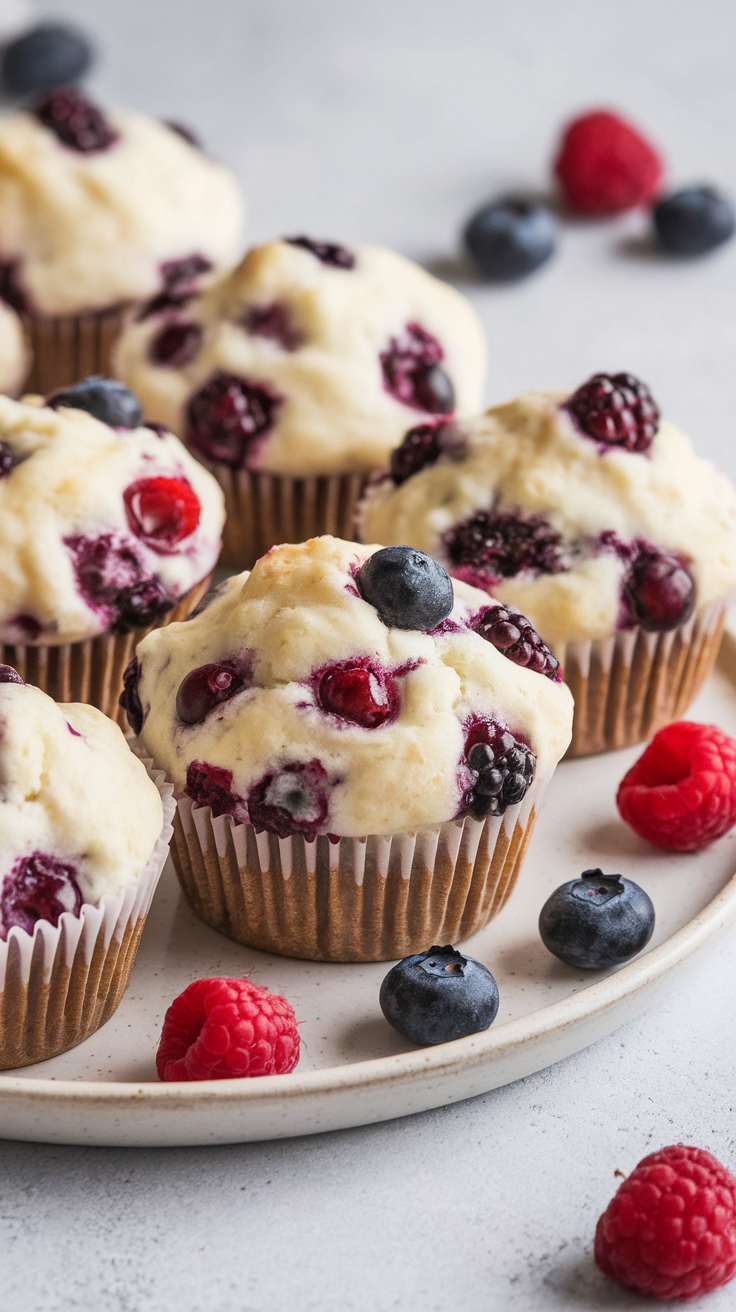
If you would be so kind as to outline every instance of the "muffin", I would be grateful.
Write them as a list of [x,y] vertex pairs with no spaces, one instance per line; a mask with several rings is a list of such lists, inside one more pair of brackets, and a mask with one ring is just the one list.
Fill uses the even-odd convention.
[[[576,699],[572,755],[586,755],[639,742],[684,713],[713,666],[721,639],[726,600],[736,581],[736,493],[724,474],[694,453],[687,437],[661,416],[646,387],[630,375],[594,375],[571,396],[533,391],[468,423],[410,432],[392,456],[391,471],[375,481],[360,511],[363,537],[391,543],[408,543],[437,557],[455,577],[489,590],[504,606],[518,607],[553,650]],[[516,622],[499,613],[499,644],[520,644],[505,624]]]
[[482,405],[486,356],[483,328],[472,306],[462,295],[393,251],[376,247],[345,248],[300,237],[271,243],[250,251],[240,265],[197,298],[177,303],[156,298],[128,324],[115,353],[115,371],[140,395],[147,417],[171,428],[218,477],[226,496],[225,560],[241,569],[275,544],[329,532],[352,538],[354,504],[369,471],[384,465],[413,418],[472,413]]
[[224,515],[222,494],[215,481],[171,433],[141,425],[140,404],[123,384],[92,378],[43,402],[32,398],[19,402],[0,396],[0,659],[59,701],[86,701],[115,716],[123,673],[140,637],[152,626],[186,616],[206,590],[219,550]]
[[174,783],[178,804],[173,855],[184,891],[195,912],[210,925],[240,941],[275,953],[320,960],[379,960],[400,957],[436,942],[462,940],[487,923],[505,903],[518,874],[544,788],[570,739],[573,701],[548,650],[538,646],[550,663],[538,670],[520,668],[481,636],[488,595],[450,577],[436,562],[409,547],[384,551],[324,536],[305,543],[275,547],[248,572],[228,579],[198,616],[147,636],[139,646],[123,699],[141,745]]
[[83,1041],[113,1015],[126,987],[149,906],[167,854],[174,806],[171,788],[131,753],[119,728],[94,707],[56,704],[40,690],[27,686],[9,666],[0,666],[0,720],[2,724],[2,755],[0,759],[0,1069],[9,1069],[49,1058]]
[[0,300],[0,393],[16,396],[20,390],[29,370],[30,358],[21,320],[12,308]]
[[237,184],[228,170],[209,158],[178,129],[128,110],[104,113],[76,88],[64,87],[47,92],[32,109],[15,112],[0,119],[0,296],[22,315],[33,347],[34,362],[28,388],[45,394],[91,373],[108,373],[110,348],[125,306],[157,295],[176,298],[193,292],[207,271],[234,262],[241,234],[242,206]]

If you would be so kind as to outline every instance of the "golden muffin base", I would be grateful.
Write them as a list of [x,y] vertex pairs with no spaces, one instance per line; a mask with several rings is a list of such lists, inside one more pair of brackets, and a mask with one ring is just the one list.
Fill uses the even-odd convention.
[[685,624],[667,633],[649,633],[640,628],[619,631],[613,638],[583,643],[572,643],[555,651],[575,701],[573,736],[566,757],[579,757],[627,747],[650,739],[659,729],[683,716],[713,669],[721,642],[726,614],[726,602],[718,602],[695,613]]

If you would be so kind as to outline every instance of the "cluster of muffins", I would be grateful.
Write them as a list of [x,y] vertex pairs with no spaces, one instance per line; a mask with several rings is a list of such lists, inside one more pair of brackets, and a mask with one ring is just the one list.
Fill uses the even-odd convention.
[[[0,122],[0,518],[0,1065],[7,1068],[59,1053],[102,1025],[120,1000],[169,841],[184,894],[201,919],[244,944],[314,960],[383,961],[470,936],[500,911],[516,882],[545,788],[564,753],[584,755],[639,741],[682,713],[713,666],[736,570],[736,492],[660,414],[646,387],[628,375],[598,375],[572,394],[531,393],[482,415],[486,341],[475,311],[460,294],[393,252],[372,246],[349,248],[296,235],[237,255],[243,207],[233,178],[180,129],[131,114],[106,114],[68,86]],[[207,591],[217,559],[239,571]],[[14,400],[30,367],[30,394]]]

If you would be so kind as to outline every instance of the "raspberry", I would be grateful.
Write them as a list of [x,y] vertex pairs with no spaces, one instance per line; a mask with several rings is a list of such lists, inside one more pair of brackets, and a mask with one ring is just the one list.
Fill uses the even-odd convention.
[[246,979],[206,978],[192,982],[174,1001],[166,1012],[156,1058],[158,1076],[163,1081],[237,1078],[290,1073],[299,1061],[300,1043],[294,1011],[287,1000]]
[[645,1157],[623,1183],[598,1222],[595,1238],[595,1262],[606,1276],[639,1293],[660,1299],[689,1300],[727,1284],[736,1272],[736,1180],[709,1152],[689,1146],[675,1144]]
[[653,147],[632,125],[616,114],[603,110],[586,113],[568,125],[554,167],[567,203],[574,212],[592,216],[613,215],[652,201],[657,194],[663,175],[663,161]]
[[659,731],[639,759],[623,778],[617,793],[617,804],[622,817],[638,835],[657,846],[679,851],[695,851],[723,836],[736,822],[736,741],[714,726],[681,720]]
[[574,416],[585,435],[607,446],[617,446],[631,452],[648,453],[658,429],[660,412],[646,385],[632,375],[625,373],[610,374],[599,373],[594,375],[569,398],[564,407]]
[[398,708],[398,697],[393,679],[388,673],[366,662],[356,661],[348,661],[327,668],[320,674],[317,690],[318,701],[324,711],[368,729],[375,729],[395,718]]
[[509,659],[518,665],[542,674],[556,682],[560,682],[562,678],[559,662],[526,617],[514,606],[495,603],[480,614],[475,623],[476,632]]
[[124,500],[128,522],[132,532],[150,548],[160,554],[169,554],[186,538],[191,536],[199,524],[201,509],[199,500],[188,481],[183,478],[158,477],[139,479],[124,490]]

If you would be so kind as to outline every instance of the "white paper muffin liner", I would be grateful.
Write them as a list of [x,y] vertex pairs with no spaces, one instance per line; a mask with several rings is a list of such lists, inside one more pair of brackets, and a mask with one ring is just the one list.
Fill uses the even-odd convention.
[[282,839],[224,815],[213,820],[211,810],[181,796],[174,822],[173,859],[185,895],[195,913],[208,924],[237,941],[272,953],[315,960],[346,961],[392,960],[425,949],[433,944],[462,941],[487,924],[502,908],[516,882],[548,778],[536,778],[521,803],[508,808],[504,816],[481,821],[469,817],[413,832],[330,841],[325,835],[308,842],[301,834]]
[[13,666],[25,682],[39,688],[58,702],[81,702],[94,705],[123,728],[127,729],[127,718],[119,705],[119,696],[123,689],[123,674],[140,641],[151,629],[185,619],[210,587],[211,573],[182,596],[158,624],[121,633],[107,632],[85,640],[63,644],[0,644],[0,662]]
[[141,757],[162,798],[164,817],[162,832],[135,886],[118,896],[104,895],[98,904],[83,903],[78,916],[65,911],[56,926],[40,919],[31,934],[16,926],[10,929],[6,942],[0,941],[0,1069],[6,1070],[45,1060],[78,1045],[103,1025],[114,1013],[126,989],[148,911],[169,850],[176,807],[172,786],[149,759]]
[[234,469],[222,463],[202,461],[219,482],[225,496],[226,512],[221,563],[239,570],[248,569],[273,546],[283,542],[298,543],[323,534],[331,534],[349,541],[355,538],[354,521],[355,508],[367,481],[367,474],[352,473],[296,478],[283,474]]
[[23,316],[24,327],[32,350],[33,362],[25,387],[26,393],[37,393],[44,396],[61,387],[70,385],[92,374],[110,376],[112,371],[111,358],[113,344],[122,327],[127,307],[118,306],[98,311],[86,311],[75,315],[49,316],[27,314]]
[[620,631],[606,639],[564,644],[554,648],[575,701],[573,735],[567,757],[584,756],[625,747],[650,739],[661,727],[682,717],[712,670],[718,654],[726,615],[726,599],[696,611],[686,623],[667,633],[647,632],[639,627]]

